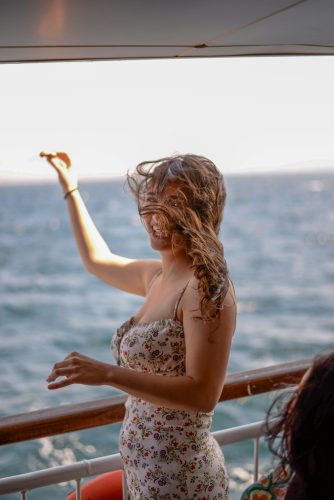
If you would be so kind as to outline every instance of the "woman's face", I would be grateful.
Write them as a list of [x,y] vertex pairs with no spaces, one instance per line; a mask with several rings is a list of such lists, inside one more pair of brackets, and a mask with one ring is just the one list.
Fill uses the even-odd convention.
[[[151,246],[156,250],[160,251],[172,249],[172,238],[174,229],[172,225],[164,226],[162,219],[158,212],[157,213],[147,214],[143,216],[145,226],[149,234],[151,241]],[[179,206],[180,200],[178,193],[178,182],[169,182],[162,193],[159,196],[154,186],[150,188],[146,195],[145,202],[148,205],[156,203],[166,206],[166,208]],[[174,243],[178,246],[183,243],[182,235],[176,233],[174,236]]]

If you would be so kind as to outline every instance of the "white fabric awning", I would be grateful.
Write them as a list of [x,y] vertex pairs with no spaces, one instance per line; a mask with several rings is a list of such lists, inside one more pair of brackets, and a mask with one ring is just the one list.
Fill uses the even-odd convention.
[[0,5],[0,62],[17,62],[130,59],[196,57],[208,57],[282,55],[334,55],[334,0],[143,0],[1,0]]

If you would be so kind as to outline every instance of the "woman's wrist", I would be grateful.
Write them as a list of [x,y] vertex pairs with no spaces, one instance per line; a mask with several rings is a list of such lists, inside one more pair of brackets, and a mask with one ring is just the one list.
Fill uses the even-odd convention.
[[106,371],[105,377],[106,379],[106,385],[111,385],[112,387],[114,380],[114,371],[115,365],[112,365],[108,364]]
[[69,188],[65,191],[64,192],[64,199],[66,200],[73,192],[78,191],[78,186],[74,186]]

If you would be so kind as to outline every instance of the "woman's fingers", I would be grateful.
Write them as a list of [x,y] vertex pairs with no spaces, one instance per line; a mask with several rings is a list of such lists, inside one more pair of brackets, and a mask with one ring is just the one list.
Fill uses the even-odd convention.
[[[55,389],[67,386],[76,382],[79,370],[78,362],[83,356],[76,352],[72,352],[62,360],[54,365],[52,370],[46,380],[49,384],[47,389]],[[58,377],[66,377],[65,379],[54,383],[50,383],[55,381]]]
[[[64,360],[63,362],[56,363],[53,369],[50,374],[46,380],[48,383],[48,389],[56,389],[64,387],[72,384],[76,382],[76,378],[77,370],[71,363],[70,365],[68,360]],[[53,382],[60,377],[67,377],[57,382]]]
[[41,152],[40,155],[41,157],[45,157],[48,163],[52,165],[58,173],[61,173],[62,169],[62,167],[61,162],[57,161],[57,156],[54,154],[49,154]]
[[64,361],[69,359],[73,359],[84,358],[85,356],[77,352],[71,352],[71,353],[67,355],[64,359]]
[[70,377],[57,382],[51,383],[48,384],[48,389],[50,390],[62,388],[70,385],[74,383],[75,383],[75,379]]
[[50,382],[56,380],[58,377],[63,376],[68,376],[72,375],[76,372],[75,367],[74,367],[70,365],[62,368],[59,367],[55,368],[54,368],[50,374],[47,379],[47,382]]
[[65,195],[70,189],[77,187],[78,183],[78,178],[76,170],[73,166],[69,157],[65,152],[50,153],[43,151],[40,153],[40,157],[45,158],[50,165],[55,169],[58,174],[59,181],[63,190]]
[[39,155],[41,157],[56,157],[56,153],[48,153],[44,151],[41,151]]
[[59,377],[67,377],[66,379],[52,384],[47,387],[50,389],[63,387],[74,383],[78,384],[93,385],[103,385],[108,379],[110,368],[111,365],[101,362],[93,358],[88,357],[76,352],[72,352],[63,361],[56,363],[47,379],[47,382],[54,382]]
[[58,158],[59,158],[65,163],[66,167],[70,167],[71,163],[71,161],[67,153],[63,152],[57,152],[56,154]]
[[57,377],[66,375],[70,375],[74,373],[77,367],[75,365],[75,361],[80,357],[80,353],[70,353],[69,355],[65,357],[62,361],[55,363],[50,374],[49,375],[47,379],[48,382],[55,380]]
[[53,166],[59,171],[59,169],[64,168],[69,168],[71,165],[71,161],[69,157],[66,152],[48,153],[44,151],[40,152],[40,157],[44,158]]

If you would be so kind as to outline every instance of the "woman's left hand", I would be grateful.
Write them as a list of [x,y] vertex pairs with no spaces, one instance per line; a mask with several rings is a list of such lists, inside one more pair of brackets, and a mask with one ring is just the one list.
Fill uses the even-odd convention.
[[[76,352],[72,352],[60,362],[56,363],[47,379],[48,384],[48,389],[58,389],[73,384],[98,385],[108,384],[108,379],[112,366]],[[57,382],[53,382],[60,377],[67,377]]]

